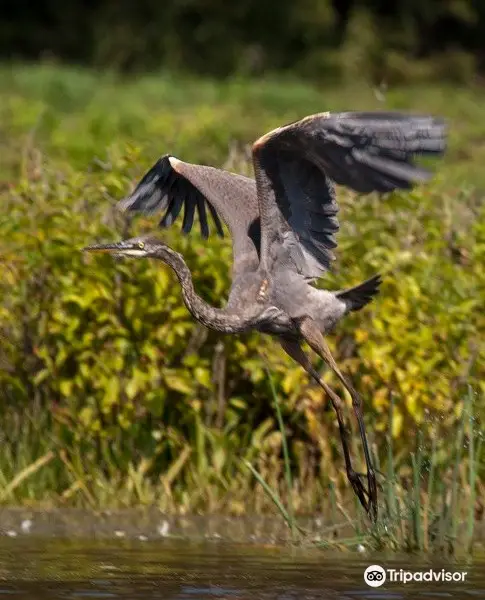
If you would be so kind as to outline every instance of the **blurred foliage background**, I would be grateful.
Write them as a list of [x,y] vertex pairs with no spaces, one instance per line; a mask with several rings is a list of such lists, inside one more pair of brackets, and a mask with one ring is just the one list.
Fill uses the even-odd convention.
[[364,72],[375,81],[413,77],[454,77],[461,80],[472,77],[485,66],[485,5],[481,0],[400,0],[393,2],[382,0],[287,0],[261,2],[254,0],[242,0],[233,6],[219,0],[142,0],[136,3],[116,0],[88,1],[75,0],[62,4],[53,0],[42,0],[36,3],[20,0],[3,13],[0,25],[0,55],[8,59],[37,59],[51,56],[66,61],[105,67],[115,67],[124,71],[159,68],[190,70],[209,75],[258,74],[271,70],[292,71],[311,78],[336,77],[351,77]]
[[[410,193],[360,197],[340,188],[341,228],[336,269],[319,283],[333,289],[356,284],[377,271],[385,275],[381,295],[363,311],[347,318],[330,339],[338,359],[363,395],[375,453],[384,466],[391,436],[395,454],[392,460],[405,488],[410,475],[409,456],[419,442],[424,466],[431,446],[446,480],[449,442],[462,413],[464,396],[472,389],[476,435],[483,434],[485,378],[485,175],[485,96],[481,87],[485,9],[478,0],[403,2],[298,0],[275,5],[247,0],[229,8],[219,2],[106,2],[97,3],[17,3],[0,21],[0,202],[0,447],[0,502],[120,506],[155,503],[165,510],[226,510],[233,513],[267,510],[271,503],[240,460],[249,460],[284,498],[281,437],[276,422],[265,365],[270,368],[283,409],[295,481],[293,503],[299,512],[324,509],[330,485],[342,505],[354,500],[347,490],[335,416],[322,393],[278,348],[276,342],[258,335],[223,337],[197,326],[183,305],[178,283],[168,268],[152,261],[124,261],[86,256],[79,251],[84,245],[155,230],[156,219],[129,220],[112,209],[160,155],[169,152],[184,159],[252,174],[249,146],[260,133],[320,110],[401,109],[444,115],[450,124],[450,148],[444,160],[434,165],[434,181]],[[199,294],[215,305],[222,306],[230,285],[231,239],[203,241],[197,233],[186,239],[176,227],[162,235],[187,258]],[[483,461],[478,460],[478,512],[483,509]],[[391,394],[394,398],[393,431],[387,429]]]

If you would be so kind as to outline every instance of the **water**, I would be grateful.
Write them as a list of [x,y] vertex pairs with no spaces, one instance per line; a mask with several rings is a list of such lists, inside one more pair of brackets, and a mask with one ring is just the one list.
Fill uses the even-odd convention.
[[[1,508],[0,513],[0,600],[138,599],[183,600],[277,600],[314,600],[318,599],[381,600],[452,598],[459,600],[474,598],[485,599],[485,554],[470,564],[449,564],[423,562],[408,555],[369,555],[355,547],[349,552],[296,548],[289,546],[289,531],[282,519],[265,516],[238,518],[216,515],[206,517],[168,516],[155,509],[92,512],[75,509],[41,511]],[[402,569],[413,572],[430,570],[467,571],[464,583],[386,582],[382,587],[371,588],[364,581],[364,570],[373,563],[389,569]],[[315,538],[328,525],[324,516],[315,516],[302,523]],[[476,530],[482,540],[485,532]]]
[[15,536],[0,537],[0,600],[113,599],[205,600],[215,598],[219,600],[311,600],[315,599],[380,600],[451,598],[455,600],[485,598],[485,560],[478,560],[472,564],[448,564],[445,568],[450,571],[467,571],[465,583],[387,583],[374,589],[367,586],[362,578],[368,564],[379,564],[386,568],[405,569],[413,571],[426,570],[432,567],[439,571],[444,565],[420,562],[409,557],[368,556],[356,553],[333,553],[315,549],[309,550],[219,541],[193,542],[169,539],[147,540],[108,539],[87,541],[40,537],[19,534]]

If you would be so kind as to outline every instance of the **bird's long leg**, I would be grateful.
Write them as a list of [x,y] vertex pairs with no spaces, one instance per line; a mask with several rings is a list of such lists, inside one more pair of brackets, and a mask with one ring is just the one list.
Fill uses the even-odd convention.
[[305,318],[299,324],[300,332],[310,346],[327,364],[334,372],[351,395],[354,412],[357,419],[364,452],[367,470],[369,505],[369,513],[374,523],[377,519],[377,485],[375,472],[370,454],[363,417],[362,408],[362,401],[359,395],[353,387],[347,380],[338,367],[316,323],[311,318]]
[[298,342],[280,337],[281,344],[286,353],[301,365],[305,370],[324,390],[330,398],[337,417],[340,435],[344,457],[347,475],[350,483],[366,512],[369,512],[369,505],[365,495],[367,493],[358,475],[353,468],[350,455],[347,432],[344,421],[343,414],[343,404],[341,398],[321,379],[319,374],[313,366],[310,359],[304,352]]

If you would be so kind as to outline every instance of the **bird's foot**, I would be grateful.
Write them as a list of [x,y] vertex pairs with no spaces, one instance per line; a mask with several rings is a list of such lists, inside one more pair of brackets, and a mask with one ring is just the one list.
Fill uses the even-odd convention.
[[369,508],[367,497],[369,497],[369,493],[365,488],[362,482],[360,474],[350,469],[347,473],[349,481],[363,508],[368,512]]
[[377,520],[378,511],[377,500],[377,483],[375,474],[373,469],[370,469],[367,474],[368,489],[366,489],[361,479],[366,475],[351,470],[347,473],[349,481],[362,506],[369,516],[374,524]]

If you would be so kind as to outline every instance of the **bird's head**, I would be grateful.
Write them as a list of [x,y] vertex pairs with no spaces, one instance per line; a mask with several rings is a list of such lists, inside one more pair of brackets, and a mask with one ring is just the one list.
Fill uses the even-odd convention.
[[156,256],[165,250],[170,251],[169,247],[161,240],[155,237],[149,236],[142,236],[120,241],[114,243],[96,244],[85,247],[83,251],[102,253],[109,253],[118,257],[125,256],[138,258]]

